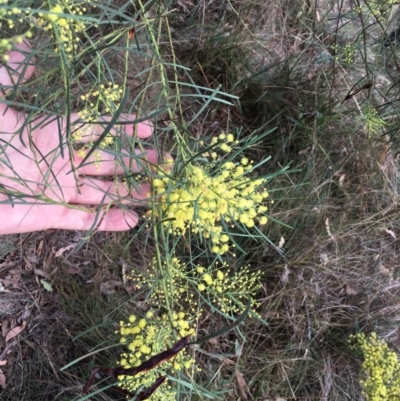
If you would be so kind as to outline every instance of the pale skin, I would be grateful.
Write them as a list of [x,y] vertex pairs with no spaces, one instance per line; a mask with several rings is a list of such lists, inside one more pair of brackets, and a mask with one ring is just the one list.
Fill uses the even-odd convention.
[[[138,215],[129,207],[120,208],[112,207],[114,203],[129,205],[146,202],[150,186],[144,184],[129,192],[127,185],[120,180],[116,182],[112,179],[126,172],[111,153],[102,152],[100,164],[88,163],[79,168],[82,160],[66,141],[66,117],[48,119],[48,116],[41,116],[23,128],[22,137],[20,128],[26,125],[26,115],[11,108],[5,103],[4,96],[15,83],[25,81],[31,77],[35,66],[28,64],[26,55],[30,52],[29,42],[24,42],[8,53],[9,58],[6,66],[0,66],[0,234],[22,233],[50,229],[88,230],[95,227],[101,231],[127,231],[138,223]],[[137,149],[136,153],[143,162],[139,165],[127,156],[118,160],[140,172],[144,165],[155,166],[158,160],[157,151],[149,150],[143,153]],[[152,136],[152,127],[145,123],[139,123],[136,127],[135,133],[140,140]],[[111,133],[115,135],[123,130],[125,135],[134,135],[134,125],[129,123],[112,129]],[[11,205],[8,194],[16,192],[31,196],[22,198],[31,204],[24,204],[14,197]],[[101,135],[106,125],[90,125],[90,129]],[[60,153],[60,131],[64,140],[64,157]],[[135,117],[131,115],[120,116],[120,121],[133,121]],[[72,124],[79,119],[77,113],[71,113],[70,120]],[[109,181],[99,180],[99,176],[110,176]],[[72,172],[71,160],[76,171]]]

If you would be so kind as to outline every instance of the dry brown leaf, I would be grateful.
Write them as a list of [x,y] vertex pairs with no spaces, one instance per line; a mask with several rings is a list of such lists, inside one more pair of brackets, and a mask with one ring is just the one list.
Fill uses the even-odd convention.
[[[14,282],[12,280],[4,279],[3,278],[2,283],[4,287],[9,287],[14,285]],[[4,292],[11,292],[6,290],[5,290]]]
[[46,274],[43,270],[39,269],[34,269],[34,274],[45,278],[48,278],[48,274]]
[[5,337],[8,331],[8,329],[10,325],[10,321],[6,319],[2,322],[1,329],[2,327],[2,336]]
[[36,252],[38,256],[40,256],[43,248],[44,241],[42,240],[41,240],[38,247]]
[[26,257],[27,260],[31,263],[35,264],[39,263],[39,259],[38,259],[37,255],[33,254],[27,254]]
[[100,284],[100,292],[107,295],[110,295],[115,293],[115,287],[119,287],[123,285],[124,284],[120,281],[115,280],[111,280]]
[[390,275],[391,273],[391,271],[382,264],[380,264],[379,267],[379,272],[384,275]]
[[69,245],[65,247],[59,249],[55,254],[55,256],[56,258],[62,256],[62,255],[64,252],[69,250],[75,248],[77,244],[72,244],[70,245]]
[[38,259],[37,255],[31,254],[33,255],[27,255],[23,258],[25,262],[25,263],[29,270],[32,270],[34,268],[34,264],[36,264],[38,263]]
[[10,341],[10,340],[18,335],[23,331],[26,326],[26,321],[24,321],[21,326],[14,327],[12,330],[10,330],[6,336],[5,341],[6,343]]
[[13,261],[12,261],[7,260],[2,263],[0,263],[0,268],[3,269],[1,268],[7,269],[14,266],[16,263]]
[[329,218],[326,218],[325,223],[326,230],[328,235],[332,238],[333,238],[332,231],[331,233]]
[[3,389],[7,388],[6,387],[6,378],[2,370],[0,368],[0,387]]
[[7,272],[14,275],[17,275],[21,273],[20,269],[12,269]]
[[339,179],[339,186],[342,187],[346,176],[346,174],[342,174]]
[[127,269],[127,265],[125,261],[121,258],[120,257],[120,262],[122,266],[122,274],[123,282],[126,286],[128,279],[127,281],[126,273]]
[[359,294],[358,293],[358,290],[351,286],[352,285],[347,284],[345,288],[346,290],[346,294],[350,296],[355,295]]
[[54,256],[55,256],[55,251],[53,246],[51,250],[51,251],[48,256],[47,259],[43,261],[43,269],[44,271],[48,271],[50,267]]
[[17,289],[19,281],[21,277],[21,270],[19,269],[12,269],[7,272],[8,274],[3,282],[5,286],[10,285],[14,286],[12,287]]
[[31,314],[31,309],[30,309],[26,307],[24,308],[26,308],[24,312],[18,317],[17,322],[20,323],[28,319]]
[[285,264],[284,269],[284,271],[281,277],[281,281],[284,283],[287,283],[289,278],[289,276],[291,272],[288,268],[287,264]]
[[298,151],[298,155],[302,155],[308,153],[311,148],[309,147],[305,149],[303,149]]
[[68,273],[72,275],[75,274],[81,274],[83,272],[83,268],[81,265],[80,267],[74,266],[68,266],[67,271]]
[[388,234],[391,235],[394,239],[398,239],[396,237],[396,235],[393,230],[387,229],[385,227],[384,231]]
[[5,366],[7,364],[7,360],[0,360],[0,366]]
[[241,398],[245,401],[249,400],[246,393],[247,385],[244,378],[242,373],[240,371],[236,370],[235,372],[239,390],[241,395]]

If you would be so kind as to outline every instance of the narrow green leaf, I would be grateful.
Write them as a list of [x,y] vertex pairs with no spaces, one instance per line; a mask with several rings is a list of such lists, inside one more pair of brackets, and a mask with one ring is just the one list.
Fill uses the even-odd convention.
[[46,291],[51,292],[53,291],[53,289],[51,285],[46,280],[42,279],[41,278],[40,282],[43,286]]

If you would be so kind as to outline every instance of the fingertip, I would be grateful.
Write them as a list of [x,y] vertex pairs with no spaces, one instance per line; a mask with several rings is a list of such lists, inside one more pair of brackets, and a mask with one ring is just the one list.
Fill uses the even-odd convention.
[[163,168],[164,171],[169,172],[172,170],[174,164],[174,160],[171,154],[167,152],[164,152],[162,164]]
[[174,160],[172,156],[168,152],[164,152],[162,158],[160,156],[158,163],[158,168],[167,174],[170,174],[173,168],[174,164]]
[[[150,138],[153,134],[153,124],[149,121],[144,121],[146,122],[141,122],[129,124],[128,123],[125,127],[125,131],[126,131],[128,135],[133,136],[137,135],[136,136],[141,139]],[[121,116],[121,120],[124,121],[135,121],[137,117],[136,116],[135,114],[131,114],[127,115]]]
[[174,160],[172,156],[167,152],[164,152],[162,156],[159,153],[159,152],[154,149],[150,149],[146,151],[146,159],[152,167],[153,166],[157,166],[163,170],[163,171],[168,172],[172,169]]
[[147,203],[150,197],[151,193],[151,187],[149,183],[145,182],[143,182],[135,188],[133,193],[132,194],[132,198],[136,204],[143,206],[146,202]]
[[138,138],[145,139],[151,137],[153,134],[153,125],[149,122],[142,122],[137,124],[137,134]]

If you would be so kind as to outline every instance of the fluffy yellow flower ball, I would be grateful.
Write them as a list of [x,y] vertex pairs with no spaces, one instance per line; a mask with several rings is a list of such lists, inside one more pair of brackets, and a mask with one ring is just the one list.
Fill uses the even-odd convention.
[[[204,167],[193,162],[186,165],[178,183],[169,174],[161,172],[160,176],[154,179],[152,183],[156,197],[160,202],[160,206],[147,214],[150,218],[154,213],[173,234],[182,235],[188,230],[200,234],[205,238],[211,240],[213,253],[224,254],[232,247],[228,233],[224,232],[227,223],[233,226],[238,223],[249,229],[255,226],[257,222],[261,224],[266,224],[268,218],[264,215],[268,208],[265,203],[269,195],[265,189],[266,179],[250,177],[249,173],[253,171],[253,162],[243,156],[237,164],[231,160],[218,163],[212,155],[209,163]],[[210,143],[226,153],[232,152],[234,144],[227,149],[225,145],[233,142],[233,134],[220,133],[219,137]],[[218,140],[225,142],[218,145]]]

